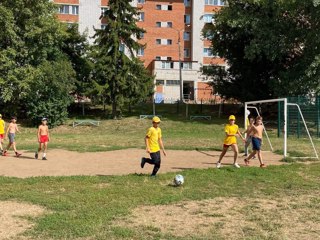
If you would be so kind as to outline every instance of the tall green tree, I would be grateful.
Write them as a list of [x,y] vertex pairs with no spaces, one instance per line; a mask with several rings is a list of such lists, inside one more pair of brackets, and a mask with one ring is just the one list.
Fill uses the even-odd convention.
[[[69,85],[74,83],[74,71],[66,54],[63,50],[63,44],[68,35],[65,29],[56,17],[57,6],[47,0],[2,0],[0,4],[0,99],[1,111],[10,114],[16,114],[21,115],[22,111],[33,120],[37,120],[36,115],[39,114],[38,118],[42,116],[53,116],[50,111],[59,107],[62,114],[58,114],[50,120],[52,124],[61,123],[65,117],[67,106],[71,102],[65,100],[62,96],[69,97],[70,91],[74,88]],[[32,105],[38,103],[43,106],[42,101],[48,101],[47,107],[39,111],[41,106]],[[52,86],[53,91],[45,92],[48,86]],[[69,71],[65,74],[63,71]],[[64,69],[61,64],[65,65]],[[41,99],[37,97],[41,95]],[[60,87],[55,87],[55,84]]]
[[243,101],[261,99],[274,98],[282,96],[315,93],[320,92],[320,61],[320,40],[319,36],[320,28],[320,6],[315,1],[309,0],[304,1],[290,0],[285,1],[279,0],[230,0],[227,7],[223,8],[216,16],[215,24],[204,27],[204,35],[212,39],[212,48],[213,52],[225,59],[229,67],[225,70],[217,65],[205,69],[205,73],[213,77],[213,84],[218,92],[224,96],[236,98]]
[[126,101],[132,101],[149,97],[153,91],[153,78],[143,66],[142,62],[136,57],[137,51],[145,46],[140,45],[137,41],[144,30],[138,27],[136,24],[138,20],[138,10],[131,5],[132,0],[109,0],[109,7],[105,12],[103,16],[107,23],[105,29],[101,30],[96,30],[95,50],[93,55],[94,63],[94,73],[96,90],[104,98],[106,102],[112,104],[112,114],[115,119],[117,115],[117,109],[123,105]]

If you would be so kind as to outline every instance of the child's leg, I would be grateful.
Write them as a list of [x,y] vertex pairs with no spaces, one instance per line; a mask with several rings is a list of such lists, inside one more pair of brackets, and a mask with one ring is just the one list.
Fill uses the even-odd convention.
[[231,146],[234,152],[234,165],[237,161],[238,155],[238,148],[237,144],[232,144]]
[[1,137],[0,142],[0,150],[3,151],[3,139]]
[[16,153],[17,151],[16,147],[16,143],[14,141],[12,144],[14,152]]
[[249,155],[247,159],[248,161],[256,154],[257,150],[253,150],[251,154]]
[[229,146],[224,146],[219,158],[218,163],[221,163],[222,158],[223,158],[227,151]]
[[43,157],[46,157],[47,143],[46,141],[44,144],[43,142]]
[[261,150],[258,150],[257,153],[260,164],[260,165],[264,165],[262,157]]
[[245,144],[245,148],[244,153],[245,151],[245,156],[249,155],[248,154],[248,148],[250,144],[251,141],[250,138],[247,138]]
[[161,158],[160,151],[159,151],[155,153],[154,154],[153,156],[154,166],[151,176],[155,176],[159,170],[160,168],[161,162]]

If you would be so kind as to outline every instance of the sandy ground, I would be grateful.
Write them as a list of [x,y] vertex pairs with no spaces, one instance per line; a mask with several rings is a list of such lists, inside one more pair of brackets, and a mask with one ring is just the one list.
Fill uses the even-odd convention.
[[[50,150],[47,154],[48,161],[38,160],[34,159],[34,153],[24,151],[22,156],[18,158],[14,157],[11,151],[7,157],[0,156],[0,175],[23,178],[38,176],[60,176],[83,175],[124,175],[132,173],[144,173],[149,174],[152,170],[153,166],[146,164],[143,170],[140,167],[140,158],[148,156],[143,149],[129,149],[105,152],[83,153],[54,149],[56,150]],[[172,172],[180,171],[185,169],[202,168],[213,168],[221,152],[213,151],[196,151],[168,150],[166,157],[162,156],[162,165],[159,173]],[[263,152],[266,165],[279,165],[284,163],[280,162],[282,156],[267,152]],[[223,165],[230,165],[233,161],[233,154],[230,150],[222,161]],[[251,166],[259,166],[258,160],[251,160]],[[243,157],[239,157],[238,161],[241,166],[244,166]]]

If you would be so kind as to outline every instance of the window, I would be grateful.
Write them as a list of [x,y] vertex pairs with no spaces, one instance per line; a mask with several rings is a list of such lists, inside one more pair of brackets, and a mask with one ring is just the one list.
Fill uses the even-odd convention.
[[156,44],[159,45],[161,44],[161,39],[156,39]]
[[203,14],[203,19],[205,23],[212,23],[214,20],[214,14],[205,14],[204,16]]
[[186,48],[184,50],[184,58],[189,58],[190,56],[190,49]]
[[167,57],[166,59],[169,61],[173,60],[172,59],[172,57]]
[[185,62],[181,63],[181,68],[187,70],[193,69],[192,68],[192,63],[190,62]]
[[145,19],[145,13],[143,12],[139,12],[139,21],[144,21]]
[[104,30],[106,28],[107,24],[101,24],[101,29]]
[[79,6],[72,6],[72,14],[75,15],[79,15]]
[[172,28],[173,25],[172,22],[167,22],[167,26],[168,28]]
[[161,27],[161,22],[156,22],[156,27]]
[[156,5],[156,10],[161,10],[161,5]]
[[59,9],[59,13],[62,14],[69,14],[69,5],[60,5]]
[[172,45],[172,40],[171,39],[167,39],[167,45]]
[[168,5],[168,9],[166,10],[171,11],[173,10],[173,6],[172,5]]
[[224,6],[225,5],[225,1],[223,0],[205,0],[205,5],[211,5]]
[[187,7],[191,6],[191,0],[184,0],[184,5]]
[[106,7],[102,7],[101,10],[101,16],[105,16],[106,9],[107,10],[109,9]]
[[180,81],[178,80],[167,80],[166,83],[166,85],[171,86],[176,85],[180,85]]
[[156,85],[164,85],[164,80],[156,80]]
[[214,56],[214,55],[211,48],[204,48],[203,53],[204,56],[206,57],[210,57]]
[[137,55],[140,56],[144,56],[144,48],[139,48],[137,52]]
[[190,41],[190,32],[184,32],[183,38],[184,36],[184,41]]
[[138,0],[139,5],[140,4],[144,4],[145,2],[145,0]]
[[212,40],[214,36],[214,32],[210,30],[206,30],[203,34],[203,37],[208,40]]
[[173,66],[173,62],[167,61],[162,61],[162,69],[171,69],[175,66]]
[[186,24],[190,24],[191,22],[191,20],[190,15],[184,15],[184,23]]
[[137,38],[139,39],[143,39],[144,37],[144,32],[141,32],[137,34]]
[[125,46],[122,42],[119,47],[119,51],[122,52],[126,51],[125,50]]
[[156,60],[158,61],[162,59],[161,58],[160,56],[156,56],[155,59]]

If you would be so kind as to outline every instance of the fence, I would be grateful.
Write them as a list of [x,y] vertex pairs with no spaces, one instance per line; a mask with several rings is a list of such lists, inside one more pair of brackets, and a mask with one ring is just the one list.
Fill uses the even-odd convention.
[[[304,96],[298,96],[296,97],[287,97],[289,103],[295,103],[299,105],[301,109],[303,115],[308,128],[312,136],[320,138],[320,96],[314,96],[310,97]],[[287,132],[288,136],[295,136],[299,138],[307,135],[303,122],[300,116],[297,108],[292,106],[288,106],[287,115]],[[278,114],[278,136],[282,135],[280,130],[283,128],[283,122],[284,122],[282,114]],[[278,112],[283,112],[283,103],[279,103],[278,108]]]

